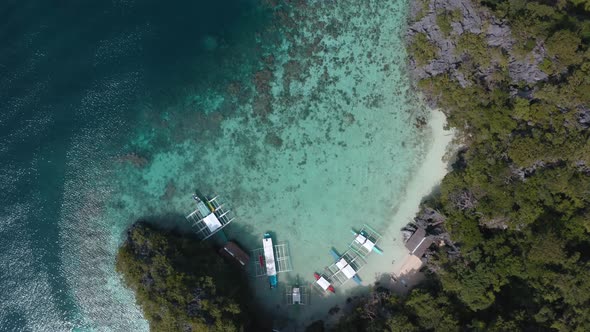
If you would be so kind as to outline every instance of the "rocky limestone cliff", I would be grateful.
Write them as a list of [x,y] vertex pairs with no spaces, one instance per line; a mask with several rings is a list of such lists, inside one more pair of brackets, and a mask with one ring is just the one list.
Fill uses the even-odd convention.
[[[510,27],[502,20],[493,16],[487,8],[481,8],[470,0],[411,0],[410,21],[407,33],[408,41],[412,41],[416,34],[421,33],[425,34],[429,42],[437,48],[437,55],[427,63],[421,65],[414,59],[410,59],[410,68],[414,79],[418,80],[446,73],[459,82],[463,88],[471,85],[463,72],[458,69],[465,60],[465,55],[457,51],[458,43],[460,36],[469,33],[482,36],[490,49],[498,48],[507,56],[509,77],[515,83],[523,82],[531,84],[547,79],[547,75],[538,67],[546,54],[542,43],[537,43],[529,54],[521,57],[514,52],[515,41],[512,37]],[[491,82],[493,74],[498,70],[499,62],[494,58],[490,66],[478,68],[478,78]],[[437,21],[437,16],[452,12],[455,19],[450,22],[451,31],[447,33],[443,32]]]

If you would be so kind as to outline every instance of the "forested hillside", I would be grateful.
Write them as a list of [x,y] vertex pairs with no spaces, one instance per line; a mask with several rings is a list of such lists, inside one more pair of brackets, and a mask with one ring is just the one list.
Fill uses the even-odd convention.
[[337,328],[342,331],[402,331],[425,330],[450,331],[462,329],[487,331],[546,330],[571,331],[590,331],[590,49],[590,2],[581,0],[539,1],[510,0],[484,1],[451,1],[425,0],[414,2],[408,42],[414,77],[431,104],[439,107],[447,114],[450,126],[460,129],[466,144],[451,172],[444,179],[438,197],[426,204],[446,216],[444,227],[461,251],[450,254],[445,247],[431,254],[427,268],[432,274],[430,280],[403,299],[377,291]]
[[240,270],[224,262],[209,245],[203,243],[191,235],[183,235],[161,229],[145,223],[139,222],[129,229],[127,240],[119,250],[116,263],[117,271],[122,275],[127,286],[134,290],[136,299],[150,325],[150,331],[227,331],[260,330],[253,323],[254,319],[246,308],[249,303],[248,285]]

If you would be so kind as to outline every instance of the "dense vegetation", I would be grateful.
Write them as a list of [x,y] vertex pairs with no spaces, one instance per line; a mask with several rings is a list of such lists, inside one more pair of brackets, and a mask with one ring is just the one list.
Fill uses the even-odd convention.
[[194,238],[159,229],[144,223],[137,223],[129,230],[127,240],[119,250],[116,263],[117,271],[122,274],[126,284],[135,291],[136,299],[149,323],[151,331],[239,331],[248,327],[253,328],[244,310],[246,302],[248,288],[240,273],[222,260],[211,248]]
[[[540,67],[549,77],[534,84],[511,81],[507,69],[508,55],[485,45],[484,36],[466,33],[459,37],[457,50],[466,54],[458,69],[470,83],[464,88],[447,73],[423,80],[418,85],[447,112],[450,125],[462,129],[468,145],[461,153],[453,171],[447,175],[441,186],[440,195],[427,204],[446,216],[445,228],[460,248],[460,255],[452,254],[441,248],[430,257],[429,269],[434,272],[430,280],[403,299],[377,291],[337,328],[341,331],[412,331],[423,330],[454,331],[458,330],[503,331],[533,330],[590,331],[590,130],[590,0],[531,1],[517,0],[488,0],[481,3],[510,24],[516,42],[514,52],[525,59],[538,44],[545,49],[545,57]],[[443,12],[438,23],[446,34],[450,31],[449,22],[453,17]],[[410,48],[410,52],[430,49],[422,35],[417,47]],[[483,73],[495,72],[491,79],[483,79]]]

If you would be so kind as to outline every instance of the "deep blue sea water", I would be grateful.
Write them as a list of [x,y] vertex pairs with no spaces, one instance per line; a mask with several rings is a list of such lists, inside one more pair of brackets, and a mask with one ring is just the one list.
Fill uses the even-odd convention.
[[[40,1],[32,0],[5,0],[0,3],[0,331],[54,331],[95,328],[80,311],[80,301],[70,288],[72,269],[64,266],[68,254],[74,251],[67,242],[70,230],[80,227],[79,220],[67,216],[66,210],[76,203],[76,183],[98,179],[79,179],[91,173],[87,169],[105,167],[101,163],[110,156],[123,153],[134,126],[143,118],[141,104],[148,99],[152,105],[165,105],[178,89],[228,79],[233,73],[228,59],[229,53],[235,61],[236,45],[248,45],[258,27],[264,24],[264,15],[259,15],[255,3],[241,0],[183,0],[172,2],[156,0],[123,0],[101,1],[76,0]],[[244,57],[251,56],[246,49],[236,53]],[[118,330],[116,323],[109,329]]]

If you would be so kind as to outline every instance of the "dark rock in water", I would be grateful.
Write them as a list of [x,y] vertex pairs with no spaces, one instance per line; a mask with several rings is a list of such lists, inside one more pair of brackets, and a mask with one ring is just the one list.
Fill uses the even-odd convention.
[[324,323],[322,320],[318,320],[316,321],[315,321],[310,325],[305,328],[305,332],[324,332],[325,330]]
[[341,310],[339,306],[338,307],[337,305],[329,309],[328,313],[331,315],[335,315],[336,314]]
[[149,162],[147,158],[136,153],[128,153],[118,158],[118,161],[125,163],[128,163],[138,168],[142,168],[146,166]]
[[344,122],[347,125],[351,125],[355,123],[355,118],[353,114],[348,112],[345,112],[343,116]]
[[169,180],[165,188],[165,192],[164,193],[161,197],[161,199],[165,200],[169,200],[173,197],[176,192],[176,187],[173,180]]
[[269,132],[265,137],[265,143],[278,149],[282,147],[283,143],[283,141],[276,133],[272,132]]

